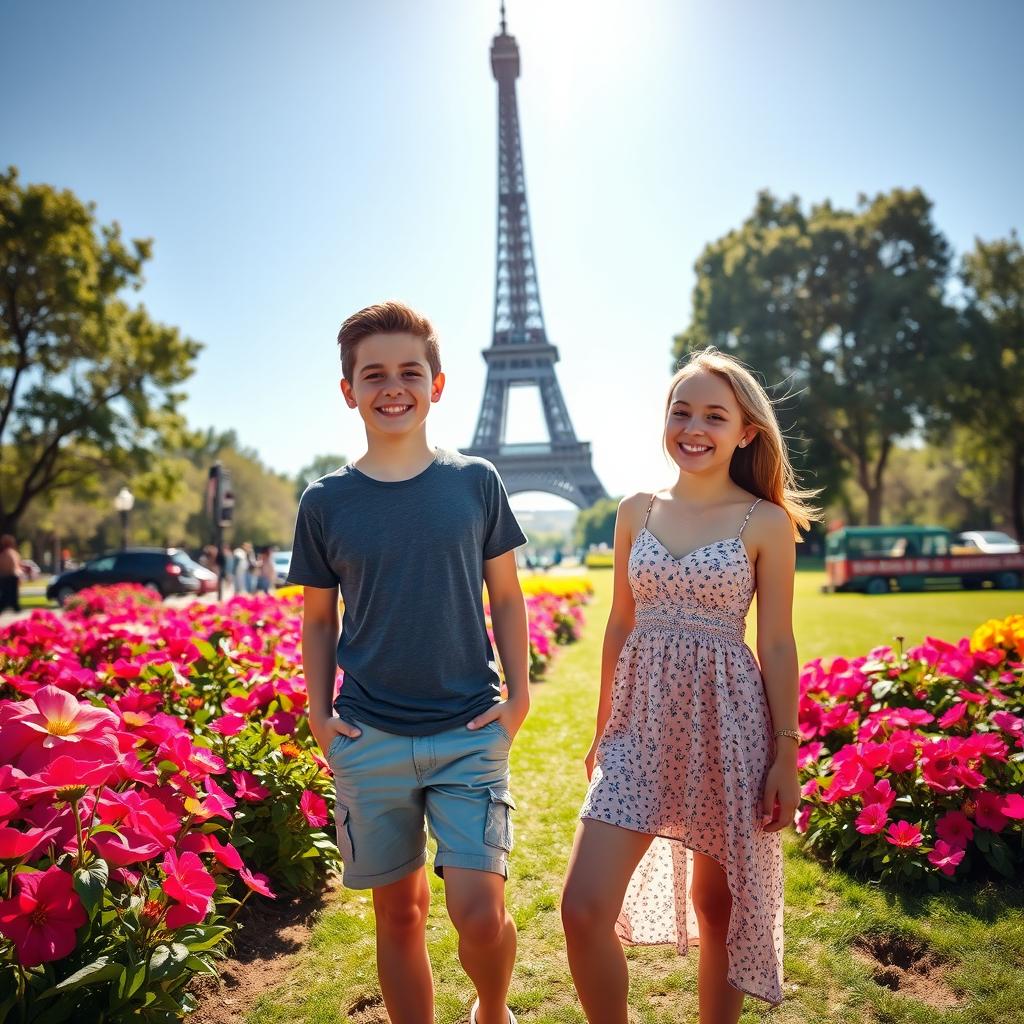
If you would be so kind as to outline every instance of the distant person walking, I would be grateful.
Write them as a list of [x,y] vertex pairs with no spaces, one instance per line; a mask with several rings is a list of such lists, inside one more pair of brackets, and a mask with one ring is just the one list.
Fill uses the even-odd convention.
[[248,554],[244,546],[241,544],[234,549],[233,554],[234,561],[233,570],[233,586],[236,594],[247,593],[246,579],[248,572]]
[[19,587],[21,578],[24,572],[15,539],[12,535],[7,534],[0,537],[0,613],[9,608],[16,612],[20,611]]
[[276,569],[273,557],[273,553],[275,549],[273,545],[269,545],[262,549],[257,580],[257,591],[263,593],[274,593],[276,586]]

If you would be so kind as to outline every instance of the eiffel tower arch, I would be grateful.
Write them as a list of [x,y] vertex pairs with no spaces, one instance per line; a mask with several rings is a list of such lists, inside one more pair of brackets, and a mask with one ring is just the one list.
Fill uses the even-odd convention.
[[[491,45],[491,67],[498,84],[499,143],[497,257],[492,342],[482,353],[488,366],[484,394],[471,448],[465,449],[467,454],[483,457],[495,464],[510,494],[536,490],[562,497],[583,509],[608,496],[592,466],[590,443],[578,440],[554,370],[559,358],[558,349],[549,342],[543,320],[526,196],[524,169],[515,84],[520,69],[519,52],[515,38],[507,33],[504,7],[502,3],[500,32]],[[538,390],[548,433],[547,440],[524,444],[505,443],[510,391],[513,387],[532,387]]]

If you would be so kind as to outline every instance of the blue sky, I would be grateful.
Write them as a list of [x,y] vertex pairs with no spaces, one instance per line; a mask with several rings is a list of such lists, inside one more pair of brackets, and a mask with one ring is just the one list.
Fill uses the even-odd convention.
[[[196,426],[231,427],[274,468],[293,473],[314,454],[334,449],[354,458],[362,449],[360,422],[338,397],[335,335],[343,316],[379,298],[400,297],[425,311],[439,328],[449,385],[430,422],[436,444],[468,446],[479,408],[492,315],[496,189],[496,89],[487,58],[498,6],[488,0],[328,0],[181,2],[6,0],[0,8],[0,86],[9,100],[0,111],[0,160],[18,166],[24,181],[48,181],[97,202],[99,217],[156,242],[141,298],[154,315],[205,342],[185,411]],[[593,443],[595,467],[611,494],[653,488],[671,479],[659,447],[660,407],[669,374],[669,341],[688,321],[694,262],[704,244],[743,221],[761,188],[851,206],[858,194],[919,185],[934,199],[936,221],[958,251],[1023,226],[1024,5],[1014,2],[750,2],[746,0],[508,0],[508,22],[522,52],[519,104],[541,295],[550,340],[560,348],[559,375],[577,433]],[[538,440],[537,404],[525,393],[514,406],[509,441]]]

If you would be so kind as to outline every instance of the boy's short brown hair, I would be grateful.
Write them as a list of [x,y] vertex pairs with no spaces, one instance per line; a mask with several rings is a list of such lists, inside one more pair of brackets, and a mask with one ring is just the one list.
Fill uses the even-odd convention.
[[420,338],[424,341],[427,361],[430,367],[432,379],[441,372],[441,365],[438,341],[434,329],[429,320],[403,303],[396,301],[389,301],[369,306],[348,317],[341,326],[337,339],[341,357],[343,377],[351,382],[355,364],[355,354],[358,344],[370,335],[379,334],[407,333]]

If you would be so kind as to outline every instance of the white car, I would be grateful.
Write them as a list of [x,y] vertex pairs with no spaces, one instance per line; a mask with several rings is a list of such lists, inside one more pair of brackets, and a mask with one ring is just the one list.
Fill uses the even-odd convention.
[[284,551],[275,551],[272,556],[274,564],[276,577],[275,582],[275,586],[284,586],[287,580],[292,554],[291,550]]
[[958,535],[954,543],[960,547],[986,554],[1013,554],[1021,552],[1020,544],[1004,532],[994,531],[968,531]]

